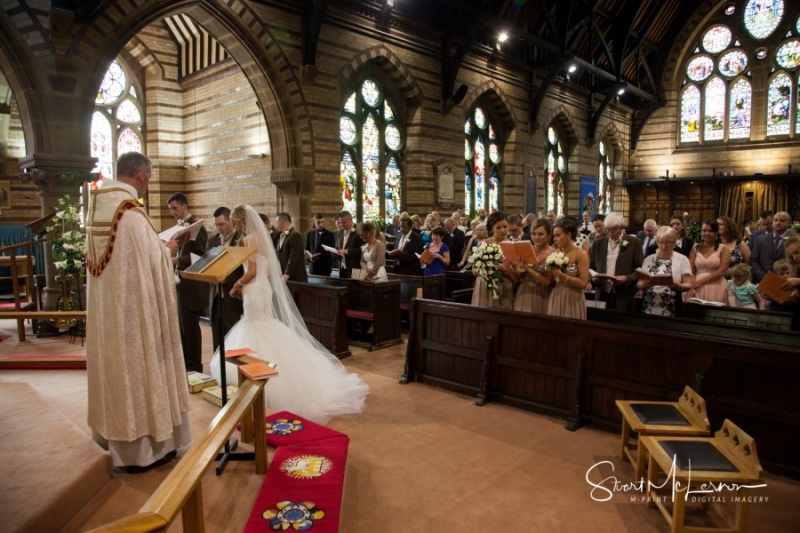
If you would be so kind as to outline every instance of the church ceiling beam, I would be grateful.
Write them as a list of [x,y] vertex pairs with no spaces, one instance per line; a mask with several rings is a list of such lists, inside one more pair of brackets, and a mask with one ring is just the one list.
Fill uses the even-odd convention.
[[[621,91],[627,90],[628,84],[624,82],[614,82],[607,85],[605,89],[605,95],[603,100],[599,107],[595,111],[590,111],[588,137],[589,140],[594,139],[599,121],[605,109],[611,101],[613,99],[621,93]],[[591,97],[590,95],[590,105],[591,103]]]
[[303,0],[302,21],[302,49],[303,65],[315,66],[317,48],[322,25],[330,0]]

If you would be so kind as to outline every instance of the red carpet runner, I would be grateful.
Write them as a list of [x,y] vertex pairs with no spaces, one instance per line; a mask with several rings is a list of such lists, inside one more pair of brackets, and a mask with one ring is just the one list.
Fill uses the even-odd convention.
[[268,445],[277,448],[244,531],[250,533],[269,531],[285,531],[291,529],[296,531],[335,532],[339,530],[339,525],[349,437],[344,434],[304,419],[286,411],[269,415],[266,419]]

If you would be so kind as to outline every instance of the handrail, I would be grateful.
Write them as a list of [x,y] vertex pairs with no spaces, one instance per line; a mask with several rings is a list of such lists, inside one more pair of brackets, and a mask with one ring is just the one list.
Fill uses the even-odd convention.
[[254,439],[256,474],[266,474],[266,443],[264,437],[264,380],[255,381],[245,380],[238,392],[208,425],[191,447],[138,512],[94,529],[90,533],[109,533],[123,531],[146,533],[166,530],[181,511],[183,516],[183,531],[204,531],[201,484],[203,476],[242,418],[249,414],[251,408],[255,426],[255,434],[262,437]]

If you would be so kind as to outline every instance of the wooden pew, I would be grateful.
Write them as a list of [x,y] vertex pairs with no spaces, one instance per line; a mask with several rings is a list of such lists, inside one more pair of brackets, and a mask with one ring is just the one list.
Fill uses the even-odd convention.
[[369,351],[397,344],[402,342],[400,327],[401,316],[400,301],[400,281],[392,280],[381,282],[372,282],[321,276],[309,275],[309,284],[330,285],[347,288],[347,314],[349,327],[349,336],[357,338],[361,336],[356,329],[355,324],[368,325],[372,329],[366,333],[370,343]]
[[[800,475],[800,458],[786,442],[793,442],[800,433],[800,401],[797,384],[800,373],[800,335],[796,332],[770,332],[796,340],[792,346],[761,343],[757,346],[728,337],[713,337],[699,332],[665,331],[625,321],[637,315],[623,315],[619,323],[586,322],[509,311],[491,310],[459,304],[416,299],[412,302],[412,327],[407,348],[406,367],[401,382],[418,381],[474,396],[478,405],[492,401],[567,419],[567,428],[574,429],[585,424],[619,434],[621,419],[615,400],[673,400],[688,384],[705,398],[712,427],[727,417],[735,421],[759,442],[761,461],[773,471]],[[709,327],[726,327],[720,324],[706,323]]]
[[390,273],[388,276],[389,280],[397,280],[401,282],[400,293],[400,307],[407,313],[410,309],[410,301],[417,297],[418,289],[422,289],[422,297],[427,299],[436,300],[445,300],[446,280],[445,274],[440,274],[429,276],[421,276],[405,275]]
[[775,330],[790,330],[792,318],[791,314],[787,313],[730,307],[717,307],[683,302],[678,317],[740,326],[746,326],[755,328]]
[[470,270],[464,272],[458,271],[445,271],[446,281],[446,299],[451,299],[455,291],[473,288],[475,283],[475,277]]
[[326,348],[338,358],[342,359],[351,355],[349,348],[347,336],[347,287],[342,287],[289,281],[287,285],[310,333]]

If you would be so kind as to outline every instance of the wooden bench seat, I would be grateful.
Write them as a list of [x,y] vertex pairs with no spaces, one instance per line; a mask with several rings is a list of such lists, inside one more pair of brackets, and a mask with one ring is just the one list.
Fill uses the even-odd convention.
[[346,287],[289,281],[287,285],[310,333],[315,338],[336,357],[342,359],[351,355],[349,348],[347,336],[347,291]]

